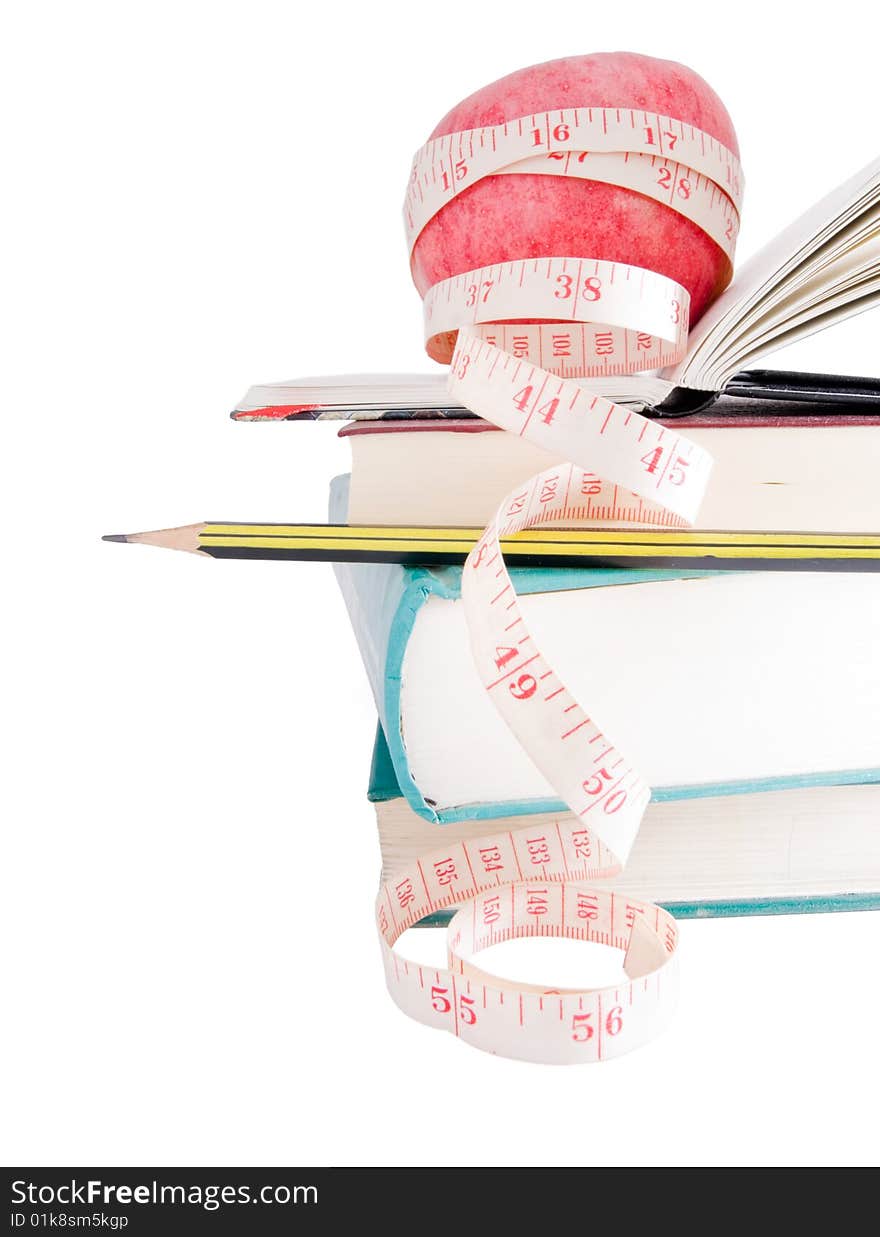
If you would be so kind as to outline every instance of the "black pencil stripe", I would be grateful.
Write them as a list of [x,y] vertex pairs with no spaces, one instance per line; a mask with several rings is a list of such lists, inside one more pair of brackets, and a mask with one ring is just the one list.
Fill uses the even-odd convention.
[[[861,559],[825,557],[810,558],[732,557],[661,555],[652,554],[617,556],[612,554],[592,555],[555,555],[551,557],[531,553],[516,556],[510,566],[536,568],[650,568],[684,570],[743,571],[813,571],[880,572],[880,556]],[[409,566],[426,565],[462,565],[466,554],[451,552],[409,552],[366,550],[339,550],[266,548],[243,546],[204,546],[202,551],[218,559],[238,559],[319,562],[386,563]]]

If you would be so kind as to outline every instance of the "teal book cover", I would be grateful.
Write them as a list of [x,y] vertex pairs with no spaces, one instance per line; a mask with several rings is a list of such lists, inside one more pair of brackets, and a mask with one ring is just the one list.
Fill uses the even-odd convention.
[[[549,798],[466,804],[439,809],[426,801],[411,772],[401,726],[401,686],[404,655],[419,612],[430,598],[456,600],[460,595],[461,567],[406,567],[395,564],[347,564],[333,568],[346,602],[377,707],[381,727],[387,737],[388,757],[398,789],[414,812],[428,820],[444,823],[568,810],[559,798]],[[523,594],[583,589],[659,580],[701,578],[714,574],[706,571],[599,569],[543,569],[513,568],[510,573],[517,592]],[[655,802],[756,792],[787,788],[880,782],[880,767],[745,780],[654,787]],[[330,520],[344,522],[347,512],[348,476],[336,477],[331,485]]]

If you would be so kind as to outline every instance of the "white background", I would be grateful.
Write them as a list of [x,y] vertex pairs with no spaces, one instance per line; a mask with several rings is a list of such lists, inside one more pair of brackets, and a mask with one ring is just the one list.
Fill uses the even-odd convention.
[[[325,425],[232,425],[225,414],[250,383],[332,371],[423,369],[418,296],[409,283],[399,211],[410,155],[455,100],[523,64],[566,54],[625,48],[684,60],[716,86],[736,121],[749,183],[741,257],[876,152],[876,40],[863,36],[864,5],[836,3],[834,24],[808,22],[800,5],[762,5],[757,26],[747,6],[628,4],[534,3],[413,5],[261,3],[94,3],[10,5],[0,43],[4,125],[4,611],[5,797],[3,1089],[5,1163],[138,1165],[755,1164],[871,1163],[876,1159],[877,915],[694,922],[683,925],[683,1004],[672,1029],[650,1048],[605,1066],[564,1071],[493,1059],[404,1019],[385,995],[371,916],[378,860],[373,815],[364,798],[375,712],[329,566],[201,562],[188,556],[101,544],[99,534],[212,519],[322,519],[329,476],[347,468],[347,449]],[[879,373],[876,311],[790,357],[806,367]]]

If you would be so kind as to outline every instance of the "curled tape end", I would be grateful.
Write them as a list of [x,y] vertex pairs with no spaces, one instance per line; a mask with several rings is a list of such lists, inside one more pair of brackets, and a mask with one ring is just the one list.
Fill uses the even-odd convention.
[[624,971],[629,979],[637,979],[646,976],[659,969],[668,959],[666,948],[656,933],[639,913],[634,916],[630,937],[623,964]]

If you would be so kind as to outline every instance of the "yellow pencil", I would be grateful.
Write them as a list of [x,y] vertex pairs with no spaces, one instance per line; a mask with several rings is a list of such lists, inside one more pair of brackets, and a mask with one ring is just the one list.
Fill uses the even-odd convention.
[[[749,532],[598,528],[562,528],[554,526],[529,529],[501,541],[504,554],[512,566],[547,567],[682,567],[724,570],[880,570],[880,535],[783,532]],[[388,562],[406,564],[462,563],[483,531],[478,528],[214,522],[205,522],[172,529],[123,535],[107,535],[104,540],[158,546],[222,558],[344,562]]]

